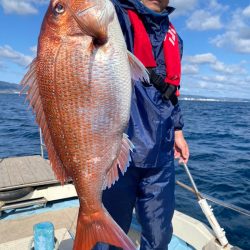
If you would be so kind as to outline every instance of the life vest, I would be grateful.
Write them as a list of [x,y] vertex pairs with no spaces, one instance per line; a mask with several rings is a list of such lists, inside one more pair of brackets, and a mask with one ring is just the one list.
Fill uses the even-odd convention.
[[[169,28],[164,40],[163,44],[164,56],[166,68],[166,78],[164,79],[166,83],[173,85],[179,88],[181,76],[181,62],[179,45],[178,36],[176,31],[173,25],[169,22]],[[153,68],[157,67],[157,65],[153,54],[152,47],[149,36],[146,30],[142,21],[136,12],[131,10],[127,10],[130,21],[133,29],[134,35],[134,55],[143,63],[146,68]],[[180,93],[176,93],[177,97]]]

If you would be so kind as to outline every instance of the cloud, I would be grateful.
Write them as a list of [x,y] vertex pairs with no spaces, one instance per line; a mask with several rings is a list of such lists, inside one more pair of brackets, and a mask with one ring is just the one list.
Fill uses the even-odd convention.
[[46,0],[5,0],[0,0],[0,4],[3,8],[4,12],[7,14],[15,13],[21,15],[33,14],[37,14],[38,13],[38,9],[35,7],[38,5],[46,4],[49,2]]
[[183,65],[182,66],[182,74],[187,74],[185,75],[190,74],[197,74],[199,71],[199,69],[197,65],[185,64]]
[[235,97],[236,91],[240,90],[240,89],[244,90],[238,95],[242,98],[250,99],[250,72],[245,68],[248,66],[248,62],[243,60],[236,64],[228,64],[219,60],[214,54],[210,53],[205,53],[203,54],[198,54],[190,56],[185,56],[183,59],[183,69],[182,86],[181,90],[182,94],[189,94],[214,97]]
[[217,11],[224,11],[228,9],[228,6],[219,4],[217,1],[218,0],[209,0],[205,1],[195,0],[170,0],[170,1],[169,5],[175,8],[177,8],[176,9],[173,14],[175,16],[185,15],[189,15],[190,16],[194,10],[195,11],[201,9],[205,9],[208,11],[214,10],[213,11],[213,12]]
[[220,17],[219,15],[214,15],[211,13],[207,11],[203,10],[197,10],[187,19],[186,24],[189,29],[202,31],[206,30],[210,30],[221,29],[223,26],[221,22]]
[[187,56],[185,57],[185,61],[190,62],[188,63],[199,64],[212,63],[216,62],[217,59],[216,58],[212,53],[207,53],[203,54],[198,54],[194,56]]
[[197,6],[198,2],[198,0],[170,0],[170,4],[168,5],[175,7],[173,8],[177,8],[176,9],[173,14],[173,16],[187,15],[185,14],[187,14]]
[[192,56],[186,56],[183,61],[184,61],[183,73],[186,74],[197,73],[199,70],[199,65],[202,65],[207,64],[211,70],[224,74],[236,75],[239,74],[247,74],[247,70],[244,67],[245,62],[243,61],[238,64],[233,64],[227,65],[224,63],[218,60],[216,56],[211,53],[205,53],[203,54],[199,54]]
[[[191,91],[193,95],[198,95],[210,97],[237,97],[249,99],[250,97],[250,75],[244,76],[233,76],[228,77],[228,75],[217,75],[211,74],[213,75],[205,75],[207,76],[201,75],[184,75],[182,79],[182,83],[181,92],[183,94],[190,94]],[[245,91],[240,91],[243,89]]]
[[223,12],[229,8],[229,6],[225,5],[223,5],[217,2],[217,0],[212,0],[208,1],[208,9],[215,11],[221,11]]
[[209,85],[207,81],[199,80],[201,81],[197,81],[199,87],[204,88],[205,88]]
[[224,83],[222,82],[228,81],[228,77],[224,75],[214,75],[212,76],[208,77],[210,76],[203,77],[204,80],[212,82],[219,82]]
[[243,12],[242,12],[245,17],[250,17],[250,5],[244,9]]
[[224,48],[240,53],[245,53],[249,54],[250,52],[250,23],[249,19],[250,15],[250,6],[249,6],[244,9],[237,9],[232,15],[231,21],[225,26],[225,30],[224,33],[218,34],[217,36],[210,40],[210,43],[214,45],[219,48]]
[[30,64],[33,58],[31,56],[27,56],[23,54],[12,49],[10,46],[6,45],[4,46],[0,46],[0,59],[4,59],[14,63],[20,66],[25,67]]
[[37,46],[35,45],[36,46],[32,46],[30,49],[30,50],[33,54],[34,55],[38,54],[37,53]]
[[233,75],[240,74],[245,74],[247,73],[246,69],[243,68],[241,64],[237,65],[231,64],[233,65],[226,65],[225,63],[218,61],[214,62],[216,63],[210,65],[211,68],[217,72],[219,72],[227,74],[235,74]]
[[250,53],[250,39],[245,39],[240,37],[240,32],[238,31],[228,31],[221,35],[217,35],[213,40],[212,38],[211,43],[215,45],[216,47],[223,48],[223,47],[227,48],[236,52],[243,53]]
[[26,1],[6,0],[2,0],[1,3],[1,4],[3,8],[5,13],[9,14],[11,13],[15,13],[23,15],[28,14],[34,14],[38,13],[37,9],[28,2]]

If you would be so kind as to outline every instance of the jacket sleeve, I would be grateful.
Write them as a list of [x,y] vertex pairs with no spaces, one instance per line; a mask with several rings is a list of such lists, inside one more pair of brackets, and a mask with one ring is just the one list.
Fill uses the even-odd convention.
[[[184,126],[184,122],[180,106],[179,101],[174,107],[173,114],[172,112],[174,123],[174,129],[177,130],[182,130],[182,129]],[[178,36],[179,45],[180,53],[181,58],[182,58],[183,50],[183,43],[182,39]]]
[[182,130],[183,126],[184,128],[184,123],[182,114],[181,109],[179,103],[177,103],[174,107],[172,114],[174,125],[174,129],[177,130]]

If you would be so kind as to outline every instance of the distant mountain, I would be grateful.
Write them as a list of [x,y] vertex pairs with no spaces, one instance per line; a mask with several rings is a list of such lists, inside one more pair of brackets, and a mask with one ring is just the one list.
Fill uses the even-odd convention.
[[6,93],[10,94],[19,93],[21,89],[21,86],[17,84],[11,83],[0,81],[0,93]]

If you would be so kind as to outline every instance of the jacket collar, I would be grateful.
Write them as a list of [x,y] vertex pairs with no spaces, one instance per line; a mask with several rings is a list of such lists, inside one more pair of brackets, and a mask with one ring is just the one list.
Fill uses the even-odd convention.
[[167,17],[175,10],[175,8],[168,6],[163,12],[159,13],[153,11],[148,8],[144,5],[138,0],[113,0],[114,2],[118,2],[120,6],[124,8],[125,9],[129,9],[137,11],[139,14],[150,18],[161,20]]

